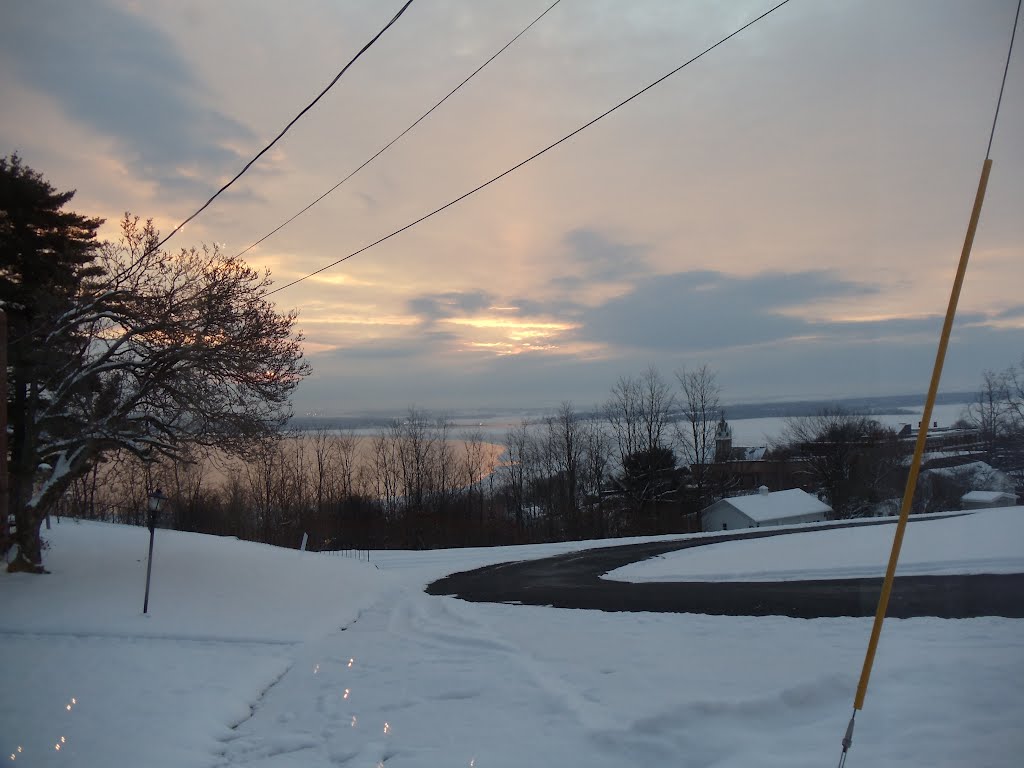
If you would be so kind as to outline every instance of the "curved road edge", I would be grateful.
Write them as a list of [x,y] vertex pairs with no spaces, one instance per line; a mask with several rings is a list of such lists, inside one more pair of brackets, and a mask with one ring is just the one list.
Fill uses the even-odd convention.
[[[428,585],[425,591],[430,595],[453,596],[467,601],[506,603],[621,612],[667,612],[735,616],[787,616],[797,618],[852,617],[874,616],[883,578],[769,582],[663,582],[629,583],[600,579],[601,575],[622,566],[670,552],[727,541],[803,533],[862,525],[893,525],[894,519],[842,522],[805,529],[753,529],[730,534],[589,549],[543,559],[503,563],[447,576]],[[977,574],[961,575],[896,577],[886,616],[894,618],[930,617],[969,618],[984,616],[1024,618],[1024,574]],[[915,524],[955,515],[912,519]]]

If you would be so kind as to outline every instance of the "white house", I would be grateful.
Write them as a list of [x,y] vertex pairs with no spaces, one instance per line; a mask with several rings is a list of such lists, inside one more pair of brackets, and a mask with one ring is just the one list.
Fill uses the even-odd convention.
[[968,510],[1015,506],[1017,505],[1017,497],[1015,493],[999,491],[985,491],[975,490],[964,494],[961,498],[961,509]]
[[754,527],[821,521],[832,511],[828,505],[802,490],[794,489],[772,492],[765,486],[761,486],[757,494],[723,499],[707,507],[702,513],[702,530],[707,531],[732,530]]

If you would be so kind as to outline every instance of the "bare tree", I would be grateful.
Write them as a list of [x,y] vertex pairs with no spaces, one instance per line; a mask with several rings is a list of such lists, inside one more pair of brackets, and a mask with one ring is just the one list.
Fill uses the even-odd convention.
[[502,479],[516,523],[517,529],[520,533],[523,531],[528,503],[528,478],[531,473],[529,467],[531,456],[529,427],[527,422],[523,421],[517,426],[507,431],[505,438],[505,461],[500,468]]
[[582,420],[571,402],[562,402],[556,414],[546,419],[546,444],[552,488],[555,494],[554,503],[548,513],[553,518],[557,516],[564,519],[565,528],[570,531],[577,526],[580,510],[581,478],[584,460],[584,449]]
[[309,441],[313,456],[313,465],[317,512],[322,511],[329,496],[331,479],[334,469],[333,465],[332,436],[328,430],[323,428],[318,428],[309,435]]
[[401,491],[406,508],[415,514],[421,513],[426,509],[427,501],[432,485],[431,475],[433,454],[436,448],[434,435],[430,427],[430,421],[426,414],[414,408],[410,408],[404,419],[395,421],[388,430],[396,445],[398,454]]
[[432,512],[444,511],[451,503],[458,489],[458,465],[451,438],[452,422],[445,415],[434,420],[431,431],[433,440],[428,459],[429,490]]
[[171,498],[171,508],[174,516],[173,527],[180,530],[198,530],[197,510],[204,485],[204,473],[202,467],[203,456],[199,454],[186,461],[170,461],[167,474],[168,482],[165,487],[169,490]]
[[369,490],[369,495],[379,499],[387,516],[392,517],[398,512],[398,501],[400,497],[400,476],[398,448],[395,436],[389,431],[373,438],[372,447],[372,463],[366,470],[364,483]]
[[1018,483],[1024,482],[1024,359],[1020,365],[1011,366],[1002,371],[984,371],[981,390],[976,401],[969,406],[965,414],[965,421],[977,430],[988,462],[1015,477]]
[[359,469],[358,456],[359,439],[350,432],[344,432],[334,436],[330,444],[331,460],[334,481],[336,485],[336,495],[342,499],[347,499],[361,492],[357,478]]
[[1013,411],[1010,402],[1010,394],[1012,385],[1009,371],[997,372],[988,370],[983,373],[982,388],[975,401],[968,406],[966,414],[967,422],[977,429],[986,455],[991,460],[995,455],[999,445],[1011,430]]
[[1024,432],[1024,358],[1022,358],[1021,364],[1017,366],[1012,366],[1006,370],[1006,392],[1008,409],[1008,417],[1013,431],[1019,435]]
[[872,419],[838,410],[824,410],[816,416],[789,418],[782,432],[780,445],[775,449],[778,455],[791,455],[802,461],[808,481],[825,495],[836,516],[841,518],[861,516],[868,513],[874,504],[898,492],[906,473],[905,460],[908,450],[897,438],[895,431]]
[[656,369],[651,365],[640,378],[621,378],[612,389],[611,396],[604,408],[605,417],[610,425],[616,448],[616,457],[622,472],[618,488],[633,502],[636,513],[642,513],[652,501],[673,495],[675,489],[668,477],[675,466],[675,457],[671,446],[670,427],[671,414],[676,404],[675,397]]
[[698,368],[689,370],[681,369],[676,372],[682,395],[682,407],[684,419],[678,429],[679,440],[684,460],[689,465],[692,484],[697,497],[698,506],[702,508],[712,500],[708,497],[711,475],[711,466],[716,459],[716,436],[721,413],[720,399],[721,391],[714,372],[706,364]]
[[612,443],[610,437],[600,424],[594,421],[589,421],[584,424],[581,436],[581,441],[583,448],[583,458],[580,476],[580,491],[584,498],[588,500],[588,505],[593,518],[595,536],[602,537],[609,533],[604,500],[605,485],[610,478],[612,461]]
[[243,465],[250,498],[253,505],[254,529],[259,532],[260,540],[267,542],[272,542],[283,524],[283,511],[277,502],[284,495],[280,493],[284,471],[284,455],[280,439],[264,440],[259,443],[256,451],[250,453]]
[[155,249],[159,236],[150,223],[125,215],[120,244],[105,246],[98,262],[102,274],[84,280],[63,312],[46,319],[45,341],[64,351],[60,365],[48,370],[46,379],[31,383],[36,398],[30,411],[31,446],[38,465],[45,463],[51,468],[36,490],[17,507],[19,556],[12,566],[28,570],[41,570],[39,525],[48,510],[76,478],[109,453],[120,449],[145,459],[162,456],[182,460],[191,446],[216,446],[229,451],[243,451],[280,428],[289,413],[289,396],[309,368],[301,360],[300,337],[293,333],[295,313],[279,314],[266,296],[271,284],[269,277],[214,249],[183,250],[174,255]]
[[482,432],[476,430],[463,434],[462,439],[463,449],[458,468],[459,482],[465,490],[471,513],[478,514],[480,525],[484,523],[484,494],[483,479],[494,470],[490,465],[486,443]]
[[581,491],[587,497],[600,498],[611,475],[613,445],[610,437],[597,421],[589,421],[584,424],[581,436],[581,440],[583,447],[583,466],[581,474]]

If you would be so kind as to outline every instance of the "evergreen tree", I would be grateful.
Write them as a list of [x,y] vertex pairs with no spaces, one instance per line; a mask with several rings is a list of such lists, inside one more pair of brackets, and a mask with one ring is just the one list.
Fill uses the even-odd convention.
[[25,516],[25,503],[32,490],[38,459],[32,426],[41,399],[47,396],[38,383],[46,378],[45,371],[63,363],[67,353],[50,333],[50,320],[67,309],[80,281],[100,271],[93,264],[98,252],[96,233],[103,220],[88,218],[64,209],[76,192],[59,192],[16,154],[0,159],[0,305],[8,319],[8,411],[11,430],[9,470],[10,508],[15,514],[21,564],[41,563],[38,538],[22,540],[33,524]]

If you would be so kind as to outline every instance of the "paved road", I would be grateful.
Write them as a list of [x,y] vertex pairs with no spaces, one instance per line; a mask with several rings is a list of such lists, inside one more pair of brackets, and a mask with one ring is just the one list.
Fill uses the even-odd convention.
[[[619,567],[665,553],[724,541],[780,535],[799,535],[808,531],[755,530],[695,539],[617,546],[588,550],[537,560],[501,564],[444,577],[426,587],[429,594],[454,596],[473,602],[504,602],[610,611],[642,611],[744,616],[779,615],[801,618],[852,616],[874,616],[883,578],[772,582],[698,582],[630,583],[601,580],[600,575]],[[886,615],[897,618],[928,616],[947,618],[997,616],[1024,618],[1024,574],[996,575],[918,576],[896,578]],[[839,523],[810,530],[846,527],[851,523]],[[889,520],[869,524],[894,524]],[[913,524],[927,524],[928,518]]]

